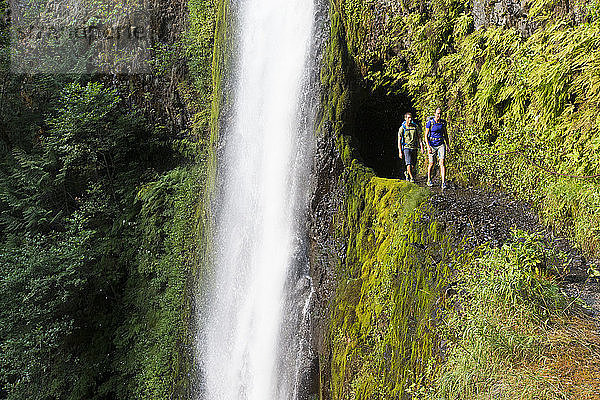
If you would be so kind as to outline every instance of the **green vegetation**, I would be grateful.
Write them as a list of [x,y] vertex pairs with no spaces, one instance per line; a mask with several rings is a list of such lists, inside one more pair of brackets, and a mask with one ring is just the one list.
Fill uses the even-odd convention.
[[403,394],[420,387],[422,378],[433,366],[433,356],[439,340],[436,333],[434,314],[438,308],[439,293],[447,281],[450,250],[448,243],[435,222],[429,218],[423,202],[427,197],[426,191],[412,184],[373,177],[356,166],[347,171],[348,196],[340,230],[348,242],[346,257],[338,272],[339,283],[331,320],[331,392],[333,398],[372,399],[401,398]]
[[[594,90],[595,58],[599,57],[595,44],[600,26],[596,23],[573,26],[553,25],[537,32],[526,41],[520,40],[514,32],[495,29],[474,32],[462,41],[458,52],[439,60],[446,70],[440,73],[450,93],[459,93],[463,95],[446,101],[455,129],[455,141],[459,159],[454,163],[466,177],[490,184],[495,184],[536,203],[545,221],[560,231],[574,237],[584,250],[593,254],[600,249],[598,179],[563,177],[557,174],[588,176],[596,174],[600,160],[597,155],[600,146],[593,127],[597,118],[598,97]],[[520,153],[497,157],[473,156],[473,153],[511,152]],[[468,84],[463,76],[448,77],[449,69],[464,70],[470,78]]]
[[[572,13],[562,12],[554,2],[533,1],[529,6],[529,18],[540,26],[530,37],[525,37],[514,28],[492,27],[475,30],[469,2],[453,0],[437,0],[429,4],[417,1],[395,5],[381,4],[373,0],[358,1],[345,0],[332,2],[341,20],[332,26],[349,53],[349,64],[372,91],[383,90],[390,94],[408,93],[423,120],[439,104],[445,109],[452,139],[451,173],[458,181],[497,186],[535,204],[544,220],[558,231],[572,238],[589,254],[595,254],[600,247],[600,207],[598,170],[600,143],[595,135],[600,97],[598,90],[598,42],[600,23],[597,18],[597,5],[592,2],[580,4],[582,22],[578,23]],[[495,157],[481,154],[501,153]]]
[[155,158],[166,146],[159,133],[149,134],[142,115],[135,110],[121,108],[121,99],[116,91],[94,81],[84,84],[66,82],[40,128],[25,125],[34,135],[21,137],[18,144],[6,143],[10,150],[4,154],[3,175],[0,181],[2,243],[5,271],[0,287],[2,294],[2,379],[9,392],[9,398],[87,398],[112,392],[117,388],[104,386],[95,378],[114,368],[106,355],[114,351],[113,333],[123,322],[123,287],[130,272],[126,266],[135,259],[136,247],[126,243],[137,243],[135,188],[141,179],[148,179],[152,169],[162,169],[169,158]]
[[193,86],[193,90],[186,91],[186,103],[194,112],[194,121],[193,128],[196,136],[205,139],[210,132],[211,110],[211,105],[213,97],[213,82],[212,73],[213,69],[214,39],[217,21],[217,7],[222,7],[222,2],[193,0],[188,2],[189,16],[189,27],[185,35],[184,40],[190,75]]
[[[189,61],[187,77],[176,83],[178,94],[193,117],[191,131],[173,132],[163,125],[151,125],[148,120],[157,121],[152,103],[137,109],[127,87],[113,88],[103,76],[17,75],[10,73],[7,18],[1,20],[0,90],[0,145],[0,256],[4,271],[0,283],[0,399],[162,399],[189,398],[192,343],[191,294],[203,265],[207,218],[204,206],[208,167],[212,89],[211,76],[215,6],[214,2],[189,2],[189,29],[178,42],[154,49],[155,58],[151,62],[155,78],[170,77],[182,60]],[[0,8],[3,16],[8,3],[2,1]]]
[[138,218],[141,241],[136,260],[137,267],[131,274],[126,286],[125,309],[129,311],[123,324],[115,336],[117,351],[113,364],[117,366],[118,376],[122,378],[129,389],[119,397],[126,398],[188,398],[191,389],[188,374],[191,369],[193,347],[191,306],[195,274],[201,269],[203,253],[204,218],[201,198],[203,191],[201,184],[206,178],[201,164],[172,169],[158,180],[144,185],[136,195],[141,207]]
[[[529,38],[512,29],[493,27],[475,30],[469,2],[446,0],[385,3],[372,0],[333,0],[331,10],[331,32],[321,73],[323,114],[319,134],[332,134],[336,139],[336,151],[345,168],[338,184],[345,192],[344,203],[337,218],[337,231],[347,250],[337,272],[337,290],[332,310],[328,345],[332,358],[322,357],[321,386],[323,398],[457,398],[591,398],[600,374],[593,361],[598,351],[597,337],[587,319],[574,316],[579,305],[567,300],[552,279],[551,269],[563,261],[538,238],[518,231],[513,241],[500,249],[484,248],[463,254],[458,247],[452,255],[446,246],[446,234],[427,219],[426,193],[408,184],[377,178],[357,160],[356,141],[362,137],[377,136],[378,132],[357,132],[352,111],[363,105],[355,87],[362,85],[373,93],[384,91],[390,96],[409,95],[423,120],[440,104],[447,112],[453,145],[450,171],[458,181],[498,186],[532,202],[549,225],[572,238],[589,254],[598,254],[600,204],[598,180],[560,175],[595,175],[598,167],[598,144],[594,133],[597,108],[597,19],[588,16],[580,25],[557,12],[551,4],[530,4],[541,27]],[[498,156],[480,156],[473,153],[504,153]]]
[[597,336],[591,323],[574,316],[581,307],[576,301],[566,298],[551,275],[552,271],[566,261],[552,249],[547,248],[541,238],[515,230],[513,240],[500,248],[484,247],[461,257],[456,286],[451,287],[455,295],[448,298],[448,311],[443,317],[443,336],[448,339],[443,355],[444,361],[428,388],[423,387],[420,393],[422,398],[456,399],[481,399],[493,397],[499,399],[534,399],[595,398],[595,384],[600,378],[600,369],[592,362],[598,353]]
[[323,113],[320,128],[323,135],[326,126],[331,126],[336,139],[336,147],[345,169],[338,183],[346,194],[337,215],[336,232],[345,244],[346,251],[336,272],[337,282],[336,294],[332,308],[327,351],[332,355],[321,362],[321,391],[327,398],[344,399],[378,399],[401,398],[406,392],[417,390],[423,383],[423,378],[433,366],[434,350],[438,345],[433,316],[441,289],[447,281],[450,252],[446,237],[432,220],[425,205],[429,192],[412,184],[375,177],[372,171],[360,164],[355,158],[349,133],[353,128],[350,112],[351,93],[348,80],[348,59],[345,51],[342,21],[338,13],[332,12],[332,33],[326,51],[321,77],[323,88]]

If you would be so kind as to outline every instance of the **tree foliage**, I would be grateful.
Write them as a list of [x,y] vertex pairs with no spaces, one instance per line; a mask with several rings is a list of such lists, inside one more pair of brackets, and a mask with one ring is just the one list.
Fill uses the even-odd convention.
[[[168,132],[166,127],[147,123],[163,111],[145,97],[143,110],[133,107],[132,92],[141,89],[118,85],[102,76],[18,75],[10,71],[7,1],[1,1],[0,14],[0,165],[0,262],[3,268],[0,287],[0,399],[80,399],[189,398],[191,277],[201,261],[198,235],[204,234],[203,189],[205,166],[195,161],[204,159],[211,97],[211,71],[214,9],[214,2],[190,2],[190,29],[174,44],[157,43],[151,62],[154,81],[172,73],[172,65],[188,62],[188,75],[177,86],[177,94],[194,117],[192,132]],[[133,76],[131,86],[140,81]]]
[[136,255],[135,216],[139,208],[134,201],[137,186],[152,175],[152,157],[162,150],[154,144],[141,115],[133,110],[124,109],[116,91],[96,82],[82,84],[73,82],[65,85],[37,135],[31,137],[32,141],[12,148],[5,158],[6,175],[0,180],[2,206],[0,222],[5,239],[3,246],[3,263],[6,269],[2,284],[3,309],[1,319],[6,322],[2,337],[2,380],[8,385],[10,398],[92,398],[109,389],[95,388],[97,378],[111,369],[110,359],[105,356],[114,348],[112,333],[122,322],[122,317],[111,310],[121,306],[123,285]]

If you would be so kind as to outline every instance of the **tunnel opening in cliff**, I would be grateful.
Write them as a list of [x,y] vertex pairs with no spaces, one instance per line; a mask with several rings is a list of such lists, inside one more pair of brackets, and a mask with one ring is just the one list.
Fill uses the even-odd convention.
[[367,86],[357,85],[352,89],[349,114],[350,118],[349,125],[351,134],[354,140],[354,146],[362,162],[367,166],[373,169],[378,176],[388,178],[399,178],[403,177],[404,166],[403,161],[399,159],[398,153],[397,136],[398,130],[404,119],[404,114],[411,111],[415,117],[415,111],[408,96],[404,94],[389,94],[383,89],[373,90]]

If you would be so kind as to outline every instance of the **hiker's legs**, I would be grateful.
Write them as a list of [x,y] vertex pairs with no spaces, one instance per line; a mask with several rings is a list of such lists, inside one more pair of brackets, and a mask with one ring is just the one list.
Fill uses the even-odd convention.
[[396,169],[399,177],[400,177],[404,176],[405,172],[405,164],[404,160],[398,157],[396,163]]
[[428,182],[432,181],[431,180],[431,175],[432,169],[434,165],[434,161],[435,149],[434,149],[433,153],[429,153],[429,160],[427,174]]
[[444,162],[446,149],[445,144],[442,144],[437,150],[437,154],[439,161],[440,170],[442,186],[445,182],[445,167]]
[[414,180],[413,169],[413,167],[416,162],[417,157],[416,152],[416,150],[410,149],[405,149],[404,152],[404,157],[406,165],[407,174],[407,178],[411,179],[409,180]]

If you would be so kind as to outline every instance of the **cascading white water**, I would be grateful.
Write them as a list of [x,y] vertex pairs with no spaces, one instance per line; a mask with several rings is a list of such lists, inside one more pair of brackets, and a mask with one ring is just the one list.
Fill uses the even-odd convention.
[[199,342],[202,372],[204,377],[202,398],[210,400],[257,400],[286,399],[296,396],[296,388],[282,389],[279,373],[282,351],[278,350],[284,309],[286,280],[300,244],[297,219],[303,210],[303,202],[310,166],[306,155],[312,151],[307,119],[300,116],[302,91],[307,78],[314,19],[314,0],[242,0],[240,4],[240,50],[235,62],[237,87],[233,99],[233,121],[225,127],[223,152],[219,161],[219,179],[221,187],[216,218],[214,281]]

